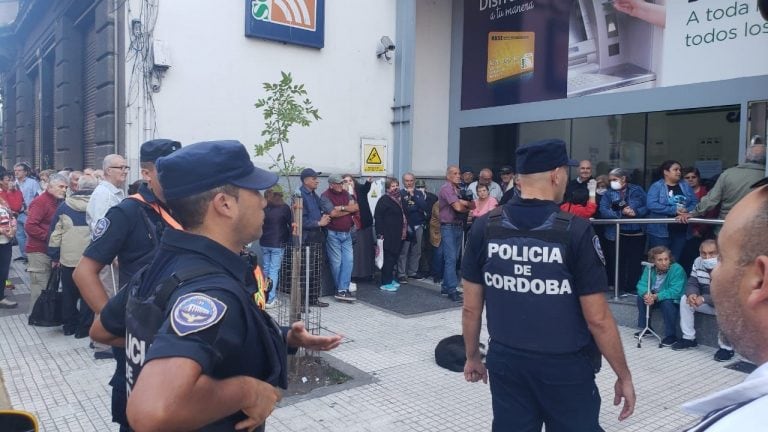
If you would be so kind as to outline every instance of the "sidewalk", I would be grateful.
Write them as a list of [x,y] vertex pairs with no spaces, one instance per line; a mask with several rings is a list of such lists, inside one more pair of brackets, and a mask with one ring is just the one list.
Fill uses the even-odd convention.
[[[268,420],[268,431],[490,431],[491,411],[489,386],[464,382],[462,374],[441,369],[434,363],[434,347],[441,338],[461,332],[461,312],[460,308],[404,318],[358,302],[354,304],[341,304],[329,298],[331,306],[322,310],[323,329],[345,335],[344,343],[331,355],[375,377],[374,382],[317,398],[297,401],[286,400]],[[63,336],[61,327],[45,328],[27,326],[26,307],[13,310],[3,310],[0,316],[0,368],[12,407],[34,412],[39,417],[43,431],[104,431],[117,429],[110,421],[110,390],[108,382],[114,369],[113,360],[94,360],[87,340]],[[683,402],[739,382],[745,378],[746,374],[723,368],[733,362],[719,363],[712,361],[713,348],[703,347],[677,352],[667,348],[659,349],[649,340],[639,350],[632,335],[634,329],[619,327],[638,395],[638,402],[634,416],[621,424],[616,420],[620,409],[612,405],[615,377],[606,362],[597,380],[602,397],[601,424],[606,431],[674,431],[696,419],[680,412],[679,405]],[[11,299],[18,301],[29,291],[20,283],[15,291],[5,291]],[[26,281],[22,265],[14,265],[12,276]]]

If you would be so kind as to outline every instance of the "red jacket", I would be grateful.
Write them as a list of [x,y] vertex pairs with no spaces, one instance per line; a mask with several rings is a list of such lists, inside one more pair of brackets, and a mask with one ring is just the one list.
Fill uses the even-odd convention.
[[0,190],[0,196],[8,205],[11,211],[17,214],[21,211],[23,204],[23,197],[22,192],[18,189],[11,190],[5,191]]
[[46,191],[41,194],[32,201],[29,206],[27,212],[27,219],[24,228],[28,238],[25,250],[28,253],[38,252],[43,254],[47,253],[48,245],[49,228],[58,207],[60,201],[53,195]]
[[560,207],[562,211],[568,212],[580,217],[585,218],[590,218],[595,214],[597,207],[596,203],[588,201],[586,205],[582,205],[569,203],[563,203]]

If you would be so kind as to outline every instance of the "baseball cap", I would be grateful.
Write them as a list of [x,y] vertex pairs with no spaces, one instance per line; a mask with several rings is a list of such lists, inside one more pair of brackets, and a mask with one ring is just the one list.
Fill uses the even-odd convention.
[[269,188],[269,190],[273,193],[283,194],[284,192],[284,191],[283,187],[279,184],[276,184]]
[[228,184],[251,190],[264,190],[271,187],[277,183],[278,178],[276,174],[254,166],[244,145],[237,140],[219,140],[195,143],[184,147],[166,156],[159,158],[156,163],[159,177],[166,199],[179,199],[194,195]]
[[415,187],[418,188],[426,188],[426,181],[422,179],[417,179],[415,182]]
[[155,162],[159,157],[166,156],[181,148],[180,142],[168,139],[155,139],[146,142],[141,145],[140,152],[140,162]]
[[467,172],[473,173],[473,171],[471,167],[467,166],[463,166],[462,168],[461,166],[461,174],[463,174]]
[[567,153],[565,141],[557,139],[546,139],[526,144],[520,147],[516,151],[516,164],[517,172],[521,174],[529,174],[549,171],[562,166],[578,166],[579,162],[569,158]]
[[331,174],[328,178],[328,183],[331,184],[339,184],[343,183],[343,179],[341,175],[337,174]]
[[316,177],[321,174],[323,173],[321,172],[317,172],[311,168],[306,168],[301,171],[300,176],[302,183],[304,179],[308,177]]
[[513,174],[514,172],[513,168],[511,166],[505,165],[506,166],[502,166],[499,171],[499,174]]

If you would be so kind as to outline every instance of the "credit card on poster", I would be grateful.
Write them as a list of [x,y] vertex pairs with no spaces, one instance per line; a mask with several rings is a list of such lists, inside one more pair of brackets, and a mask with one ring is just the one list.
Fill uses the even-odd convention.
[[534,69],[535,32],[490,32],[488,38],[488,53],[487,76],[487,83],[491,83],[525,73],[532,72]]

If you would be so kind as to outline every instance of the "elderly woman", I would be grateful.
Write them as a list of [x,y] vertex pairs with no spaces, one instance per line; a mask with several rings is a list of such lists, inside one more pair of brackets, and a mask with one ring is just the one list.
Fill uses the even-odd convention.
[[[637,302],[638,314],[637,325],[640,330],[646,327],[646,306],[650,306],[651,310],[657,307],[661,308],[664,320],[665,336],[662,341],[662,346],[671,346],[677,341],[676,332],[678,321],[679,303],[684,291],[686,280],[685,272],[680,264],[675,263],[670,250],[662,245],[649,249],[648,260],[654,265],[643,271],[640,279],[637,284]],[[634,336],[639,336],[639,331]]]
[[381,271],[381,291],[396,292],[400,285],[394,278],[395,267],[401,250],[402,242],[406,239],[407,227],[406,217],[401,203],[398,179],[388,177],[384,184],[386,194],[377,201],[374,213],[375,228],[378,237],[383,237],[383,265]]
[[[682,176],[681,166],[679,162],[673,160],[669,160],[662,163],[660,170],[663,177],[651,185],[647,194],[647,205],[650,218],[671,218],[688,213],[694,209],[698,203],[698,199],[689,185],[685,182],[681,182]],[[675,260],[679,261],[685,246],[687,239],[691,237],[689,224],[671,223],[669,224],[652,224],[647,226],[646,232],[649,238],[648,247],[652,248],[656,246],[665,246],[670,249]]]
[[[635,219],[644,217],[649,213],[646,204],[646,194],[642,187],[629,183],[629,173],[621,168],[615,168],[609,172],[609,183],[610,187],[604,194],[600,202],[599,214],[602,219]],[[634,285],[640,276],[642,255],[645,248],[645,237],[641,224],[621,224],[619,233],[621,252],[619,258],[619,289],[628,292],[634,292]],[[612,225],[605,228],[608,264],[611,269],[615,268],[616,258],[615,252],[616,230]]]

